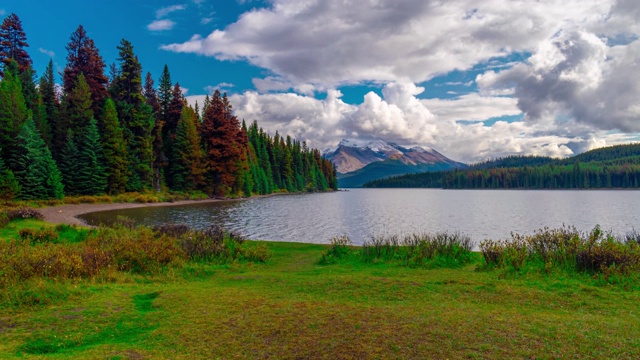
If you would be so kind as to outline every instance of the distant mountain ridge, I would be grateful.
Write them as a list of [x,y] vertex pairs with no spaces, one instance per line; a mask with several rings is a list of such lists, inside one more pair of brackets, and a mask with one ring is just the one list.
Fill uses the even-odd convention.
[[512,156],[493,160],[473,165],[460,171],[447,170],[443,171],[408,174],[367,182],[363,187],[386,188],[435,188],[458,189],[585,189],[640,188],[640,143],[633,143],[596,149],[564,159],[557,159],[535,156]]
[[467,165],[452,160],[430,148],[417,146],[409,148],[380,140],[368,141],[363,141],[343,139],[335,149],[326,150],[323,155],[335,164],[338,174],[339,187],[359,187],[366,182],[387,177],[420,172],[446,170],[456,168],[466,168]]

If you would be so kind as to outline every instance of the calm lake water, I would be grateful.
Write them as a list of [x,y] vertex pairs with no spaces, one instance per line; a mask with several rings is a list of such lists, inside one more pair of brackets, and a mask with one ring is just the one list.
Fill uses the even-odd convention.
[[219,224],[230,230],[238,231],[250,239],[274,240],[291,242],[328,243],[332,236],[347,234],[355,244],[360,244],[372,235],[399,234],[418,232],[458,231],[468,234],[475,240],[509,238],[511,232],[529,234],[543,227],[559,227],[565,224],[587,231],[599,224],[603,230],[613,230],[615,234],[622,234],[635,228],[640,230],[640,191],[546,191],[402,189],[353,189],[343,192],[275,196],[248,200],[177,206],[129,209],[87,214],[80,217],[90,224],[110,223],[119,215],[127,216],[140,224],[151,225],[171,223],[185,223],[195,228],[205,228],[212,224]]

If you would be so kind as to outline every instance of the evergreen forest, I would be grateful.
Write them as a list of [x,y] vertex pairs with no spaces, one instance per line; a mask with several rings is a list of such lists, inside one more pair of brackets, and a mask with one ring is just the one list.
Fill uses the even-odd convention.
[[405,175],[369,182],[363,187],[382,188],[433,188],[456,189],[573,189],[640,188],[640,144],[627,144],[596,149],[565,159],[556,159],[534,156],[512,156],[476,164],[467,169]]
[[9,14],[0,25],[0,180],[0,200],[60,199],[66,195],[94,195],[152,191],[200,192],[210,196],[247,196],[277,192],[321,191],[337,189],[336,172],[333,164],[303,142],[278,134],[268,135],[255,121],[247,125],[235,116],[227,95],[216,91],[201,104],[189,105],[179,84],[172,80],[169,68],[165,65],[156,85],[153,77],[148,71],[143,78],[143,69],[131,43],[123,38],[117,47],[119,58],[108,69],[95,44],[81,25],[71,34],[67,45],[66,66],[61,74],[62,84],[57,84],[52,60],[41,76],[37,77],[27,50],[28,42],[18,15]]

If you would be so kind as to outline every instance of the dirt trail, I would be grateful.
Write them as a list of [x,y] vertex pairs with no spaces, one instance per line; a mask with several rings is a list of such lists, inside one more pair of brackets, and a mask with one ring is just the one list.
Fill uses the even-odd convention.
[[203,203],[225,201],[238,201],[233,200],[209,199],[207,200],[189,200],[172,202],[150,203],[117,203],[95,204],[82,204],[64,205],[49,207],[38,209],[44,216],[45,221],[53,223],[60,223],[74,225],[89,226],[76,217],[80,215],[93,212],[144,207],[173,206],[185,205],[199,203]]

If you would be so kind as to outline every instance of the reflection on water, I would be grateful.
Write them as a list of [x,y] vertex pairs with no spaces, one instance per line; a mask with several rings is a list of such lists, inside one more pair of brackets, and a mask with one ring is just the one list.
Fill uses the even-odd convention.
[[249,238],[295,242],[327,243],[332,236],[347,234],[357,245],[376,234],[401,234],[411,232],[461,231],[468,234],[475,240],[508,238],[511,232],[528,233],[543,227],[558,227],[564,224],[576,226],[580,230],[591,230],[597,223],[605,230],[613,229],[616,234],[640,227],[640,191],[548,191],[480,190],[400,189],[353,189],[347,192],[274,196],[243,201],[234,201],[180,206],[137,208],[87,214],[80,217],[90,224],[110,223],[119,215],[126,216],[141,224],[152,225],[171,223],[185,223],[195,228],[205,228],[212,224],[220,224],[231,230],[238,231]]

